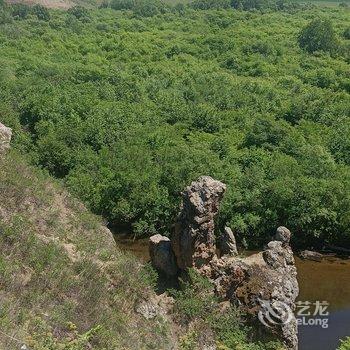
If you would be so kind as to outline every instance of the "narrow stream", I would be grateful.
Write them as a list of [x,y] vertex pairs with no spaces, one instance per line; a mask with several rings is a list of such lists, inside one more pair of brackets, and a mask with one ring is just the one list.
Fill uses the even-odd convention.
[[[299,336],[299,350],[335,350],[339,345],[339,340],[350,335],[350,260],[344,260],[335,258],[331,258],[318,262],[300,259],[296,256],[296,264],[298,272],[298,279],[300,290],[298,301],[302,303],[297,310],[301,311],[301,306],[308,306],[307,310],[303,310],[302,314],[312,313],[310,316],[298,316],[299,320],[305,324],[298,326]],[[148,245],[148,239],[138,240],[133,241],[127,236],[123,236],[117,235],[116,239],[118,246],[123,250],[133,253],[136,257],[145,262],[149,260]],[[329,306],[325,305],[325,309],[322,310],[321,314],[329,313],[329,315],[322,315],[316,310],[318,302],[326,302]],[[324,328],[322,326],[321,322],[323,322]],[[311,315],[316,312],[315,316]],[[311,304],[304,304],[308,302]]]

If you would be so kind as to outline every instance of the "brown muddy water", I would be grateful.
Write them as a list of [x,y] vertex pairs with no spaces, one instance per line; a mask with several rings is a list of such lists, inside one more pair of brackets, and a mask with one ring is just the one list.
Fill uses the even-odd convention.
[[[350,335],[350,259],[346,259],[330,258],[317,262],[305,260],[296,257],[296,264],[298,272],[298,279],[300,290],[298,301],[303,304],[296,310],[301,310],[301,306],[306,305],[305,302],[309,302],[308,308],[302,314],[312,313],[310,316],[298,316],[300,324],[298,328],[299,334],[299,350],[336,350],[339,345],[339,340]],[[122,250],[130,252],[142,261],[145,262],[149,261],[148,244],[148,239],[138,240],[133,240],[124,235],[115,235],[117,244]],[[325,302],[330,305],[321,313],[329,313],[329,315],[320,315],[316,308],[317,302]],[[311,315],[316,312],[315,316]]]

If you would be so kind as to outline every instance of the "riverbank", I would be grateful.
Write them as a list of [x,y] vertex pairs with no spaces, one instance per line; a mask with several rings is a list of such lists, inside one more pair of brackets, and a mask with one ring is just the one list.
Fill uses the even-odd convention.
[[[299,350],[317,350],[321,349],[330,350],[336,349],[339,344],[339,339],[343,338],[348,335],[350,327],[350,259],[344,259],[333,256],[326,256],[320,261],[304,260],[295,255],[295,260],[298,273],[298,280],[300,291],[298,299],[299,302],[309,302],[311,314],[315,311],[313,305],[317,302],[327,302],[329,305],[325,311],[328,315],[328,327],[323,329],[321,325],[300,325],[298,329],[299,333]],[[133,240],[127,234],[122,235],[115,235],[116,242],[120,249],[128,252],[135,256],[143,262],[149,262],[148,239]],[[247,250],[244,254],[249,255],[256,252]],[[305,318],[309,319],[313,316],[310,315]]]

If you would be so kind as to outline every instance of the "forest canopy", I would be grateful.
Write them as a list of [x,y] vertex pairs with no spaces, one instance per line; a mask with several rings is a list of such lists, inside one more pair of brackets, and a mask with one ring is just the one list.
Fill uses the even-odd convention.
[[[95,212],[104,215],[110,224],[125,228],[139,236],[170,232],[172,221],[178,210],[180,190],[201,175],[210,175],[225,182],[229,186],[219,217],[219,228],[229,224],[242,244],[253,247],[267,241],[276,226],[286,225],[294,232],[295,243],[301,245],[350,244],[350,73],[349,8],[319,8],[288,3],[245,0],[224,1],[196,0],[188,5],[171,6],[157,0],[113,0],[94,10],[76,7],[66,12],[19,5],[4,7],[0,17],[0,98],[0,120],[15,130],[15,147],[31,156],[32,162],[43,167],[60,179]],[[316,38],[314,29],[321,25],[324,35]]]

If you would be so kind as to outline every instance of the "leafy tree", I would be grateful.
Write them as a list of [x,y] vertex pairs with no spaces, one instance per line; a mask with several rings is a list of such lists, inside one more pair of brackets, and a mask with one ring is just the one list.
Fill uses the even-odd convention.
[[119,10],[130,10],[134,8],[135,4],[135,0],[112,0],[110,4],[110,6],[112,9]]
[[38,19],[41,20],[45,21],[49,21],[51,17],[49,12],[48,9],[43,6],[39,4],[37,4],[32,7],[32,13],[37,16]]
[[230,8],[231,5],[230,0],[194,0],[194,1],[190,3],[191,7],[195,9],[201,10],[216,9],[225,9]]
[[107,0],[103,0],[99,6],[98,8],[101,9],[112,7],[109,5],[111,5],[109,1]]
[[135,15],[141,17],[152,17],[156,15],[161,13],[165,13],[167,10],[167,6],[160,0],[136,0],[133,9]]
[[268,0],[231,0],[231,4],[233,8],[237,9],[246,10],[251,10],[255,9],[259,10],[266,9],[270,7],[270,4]]
[[30,8],[28,5],[19,3],[17,4],[13,4],[11,7],[11,12],[13,17],[16,18],[22,19],[26,19],[30,12]]
[[67,12],[79,20],[83,22],[88,22],[90,19],[89,13],[87,9],[81,6],[75,6],[71,8],[67,11]]
[[336,49],[337,43],[337,38],[332,23],[328,20],[315,19],[306,26],[302,30],[299,35],[298,39],[300,47],[310,53],[317,51],[323,51],[332,52]]
[[[95,212],[102,215],[111,223],[124,226],[132,233],[139,236],[152,234],[157,232],[167,234],[178,210],[180,191],[200,175],[210,175],[227,183],[228,189],[218,218],[219,228],[227,224],[236,230],[238,240],[252,247],[264,244],[277,225],[288,225],[292,230],[299,245],[316,245],[320,242],[350,245],[350,182],[350,140],[348,116],[350,108],[347,41],[343,41],[336,58],[329,55],[306,55],[290,46],[296,30],[308,15],[316,16],[331,10],[314,8],[295,12],[269,11],[264,14],[226,9],[195,10],[186,4],[171,11],[162,2],[137,0],[132,4],[119,0],[115,8],[132,7],[135,17],[127,11],[72,9],[68,13],[56,11],[48,26],[32,21],[13,21],[0,28],[4,45],[0,45],[0,118],[14,129],[14,147],[31,155],[33,162],[59,178]],[[331,17],[336,28],[347,28],[347,18],[341,10],[334,8]],[[274,2],[247,2],[243,4],[247,9],[274,7]]]
[[8,6],[4,3],[6,2],[2,2],[1,4],[0,2],[0,25],[3,24],[10,23],[14,20],[13,19],[8,9]]

